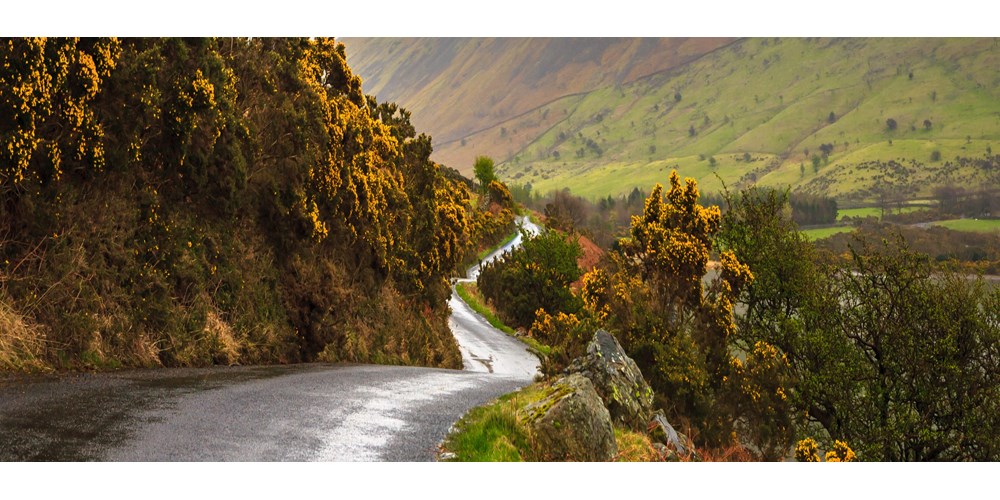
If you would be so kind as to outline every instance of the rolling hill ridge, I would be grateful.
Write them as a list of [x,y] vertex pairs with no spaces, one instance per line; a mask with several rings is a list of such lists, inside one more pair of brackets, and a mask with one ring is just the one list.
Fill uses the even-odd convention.
[[[414,111],[414,122],[421,120],[436,139],[435,159],[465,172],[476,154],[489,154],[498,160],[500,176],[511,183],[530,183],[536,192],[569,187],[574,193],[593,198],[619,194],[665,180],[672,168],[698,180],[704,191],[716,191],[726,186],[756,183],[833,196],[853,204],[873,199],[879,186],[887,182],[907,185],[913,196],[927,196],[936,185],[978,186],[997,182],[992,159],[994,145],[1000,144],[1000,48],[996,39],[806,39],[770,38],[706,43],[679,64],[662,64],[659,70],[631,79],[574,75],[574,81],[596,82],[594,88],[569,93],[554,76],[530,80],[534,95],[545,95],[548,101],[504,119],[523,108],[509,107],[504,114],[472,106],[468,102],[490,102],[488,87],[441,69],[434,81],[450,80],[457,102],[442,94],[432,105],[426,87],[399,94],[380,77],[371,77],[372,64],[356,64],[369,92],[392,91],[387,97]],[[462,114],[489,114],[496,123],[480,130],[455,126]],[[579,72],[594,71],[606,76],[627,74],[616,68],[637,67],[618,58],[613,65],[593,64],[576,67]],[[450,128],[433,123],[441,114],[420,115],[421,108],[448,107]],[[401,75],[407,63],[388,56],[381,66],[399,65],[394,72]],[[492,58],[494,74],[502,74],[506,58]],[[531,40],[511,40],[509,50],[525,49]],[[406,51],[421,51],[419,39],[407,45]],[[537,54],[526,52],[510,60],[526,61]],[[450,67],[462,66],[455,51]],[[491,120],[481,119],[476,126],[488,125]],[[540,99],[522,101],[526,107]]]
[[[535,120],[532,127],[521,125],[517,131],[501,125],[549,103],[570,95],[583,94],[607,86],[620,85],[689,62],[734,40],[707,38],[666,38],[662,39],[578,38],[343,38],[350,64],[364,80],[365,92],[401,104],[412,112],[414,125],[432,135],[437,146],[436,160],[470,174],[472,162],[477,154],[488,154],[499,158],[509,150],[513,153],[526,146],[560,117],[554,115]],[[504,137],[503,144],[469,144],[464,140],[482,131],[502,128]]]

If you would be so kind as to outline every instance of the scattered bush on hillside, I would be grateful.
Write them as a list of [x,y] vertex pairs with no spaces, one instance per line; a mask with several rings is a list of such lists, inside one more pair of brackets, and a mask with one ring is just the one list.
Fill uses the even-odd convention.
[[491,182],[497,180],[497,179],[494,169],[494,163],[493,159],[487,156],[478,156],[475,160],[473,167],[475,177],[480,187],[480,190],[485,192]]

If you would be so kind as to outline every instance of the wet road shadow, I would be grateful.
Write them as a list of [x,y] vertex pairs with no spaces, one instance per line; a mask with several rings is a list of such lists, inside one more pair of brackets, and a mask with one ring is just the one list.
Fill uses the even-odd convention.
[[329,369],[328,364],[252,367],[218,367],[198,369],[155,369],[96,374],[81,374],[57,377],[23,377],[0,381],[0,461],[94,461],[103,459],[108,451],[128,441],[140,427],[157,421],[174,407],[180,396],[199,391],[209,391],[242,383],[312,370]]

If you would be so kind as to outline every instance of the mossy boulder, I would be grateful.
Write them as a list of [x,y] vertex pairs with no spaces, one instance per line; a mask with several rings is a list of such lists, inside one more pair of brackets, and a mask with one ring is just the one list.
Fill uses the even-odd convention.
[[609,413],[590,380],[578,374],[572,374],[554,381],[542,399],[525,408],[526,415],[525,419],[529,426],[534,459],[548,461],[607,461],[612,459],[618,452]]
[[635,362],[627,356],[619,342],[607,331],[600,329],[594,335],[587,347],[587,354],[574,360],[566,371],[570,373],[578,373],[589,379],[604,402],[613,420],[637,431],[645,431],[652,415],[653,403],[653,392]]

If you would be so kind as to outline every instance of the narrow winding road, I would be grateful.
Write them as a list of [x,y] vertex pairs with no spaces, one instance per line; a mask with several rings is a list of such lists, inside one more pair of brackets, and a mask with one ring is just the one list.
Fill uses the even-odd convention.
[[[464,371],[372,365],[312,364],[284,366],[151,370],[0,380],[0,461],[90,460],[125,461],[428,461],[436,458],[437,448],[453,423],[471,408],[530,383],[536,376],[538,361],[523,344],[494,329],[454,294],[450,302],[453,312],[450,323],[463,354]],[[509,248],[520,244],[521,236],[485,259],[493,259]],[[520,219],[528,232],[537,233],[539,228],[526,219]],[[479,274],[476,265],[466,274],[471,281]]]

